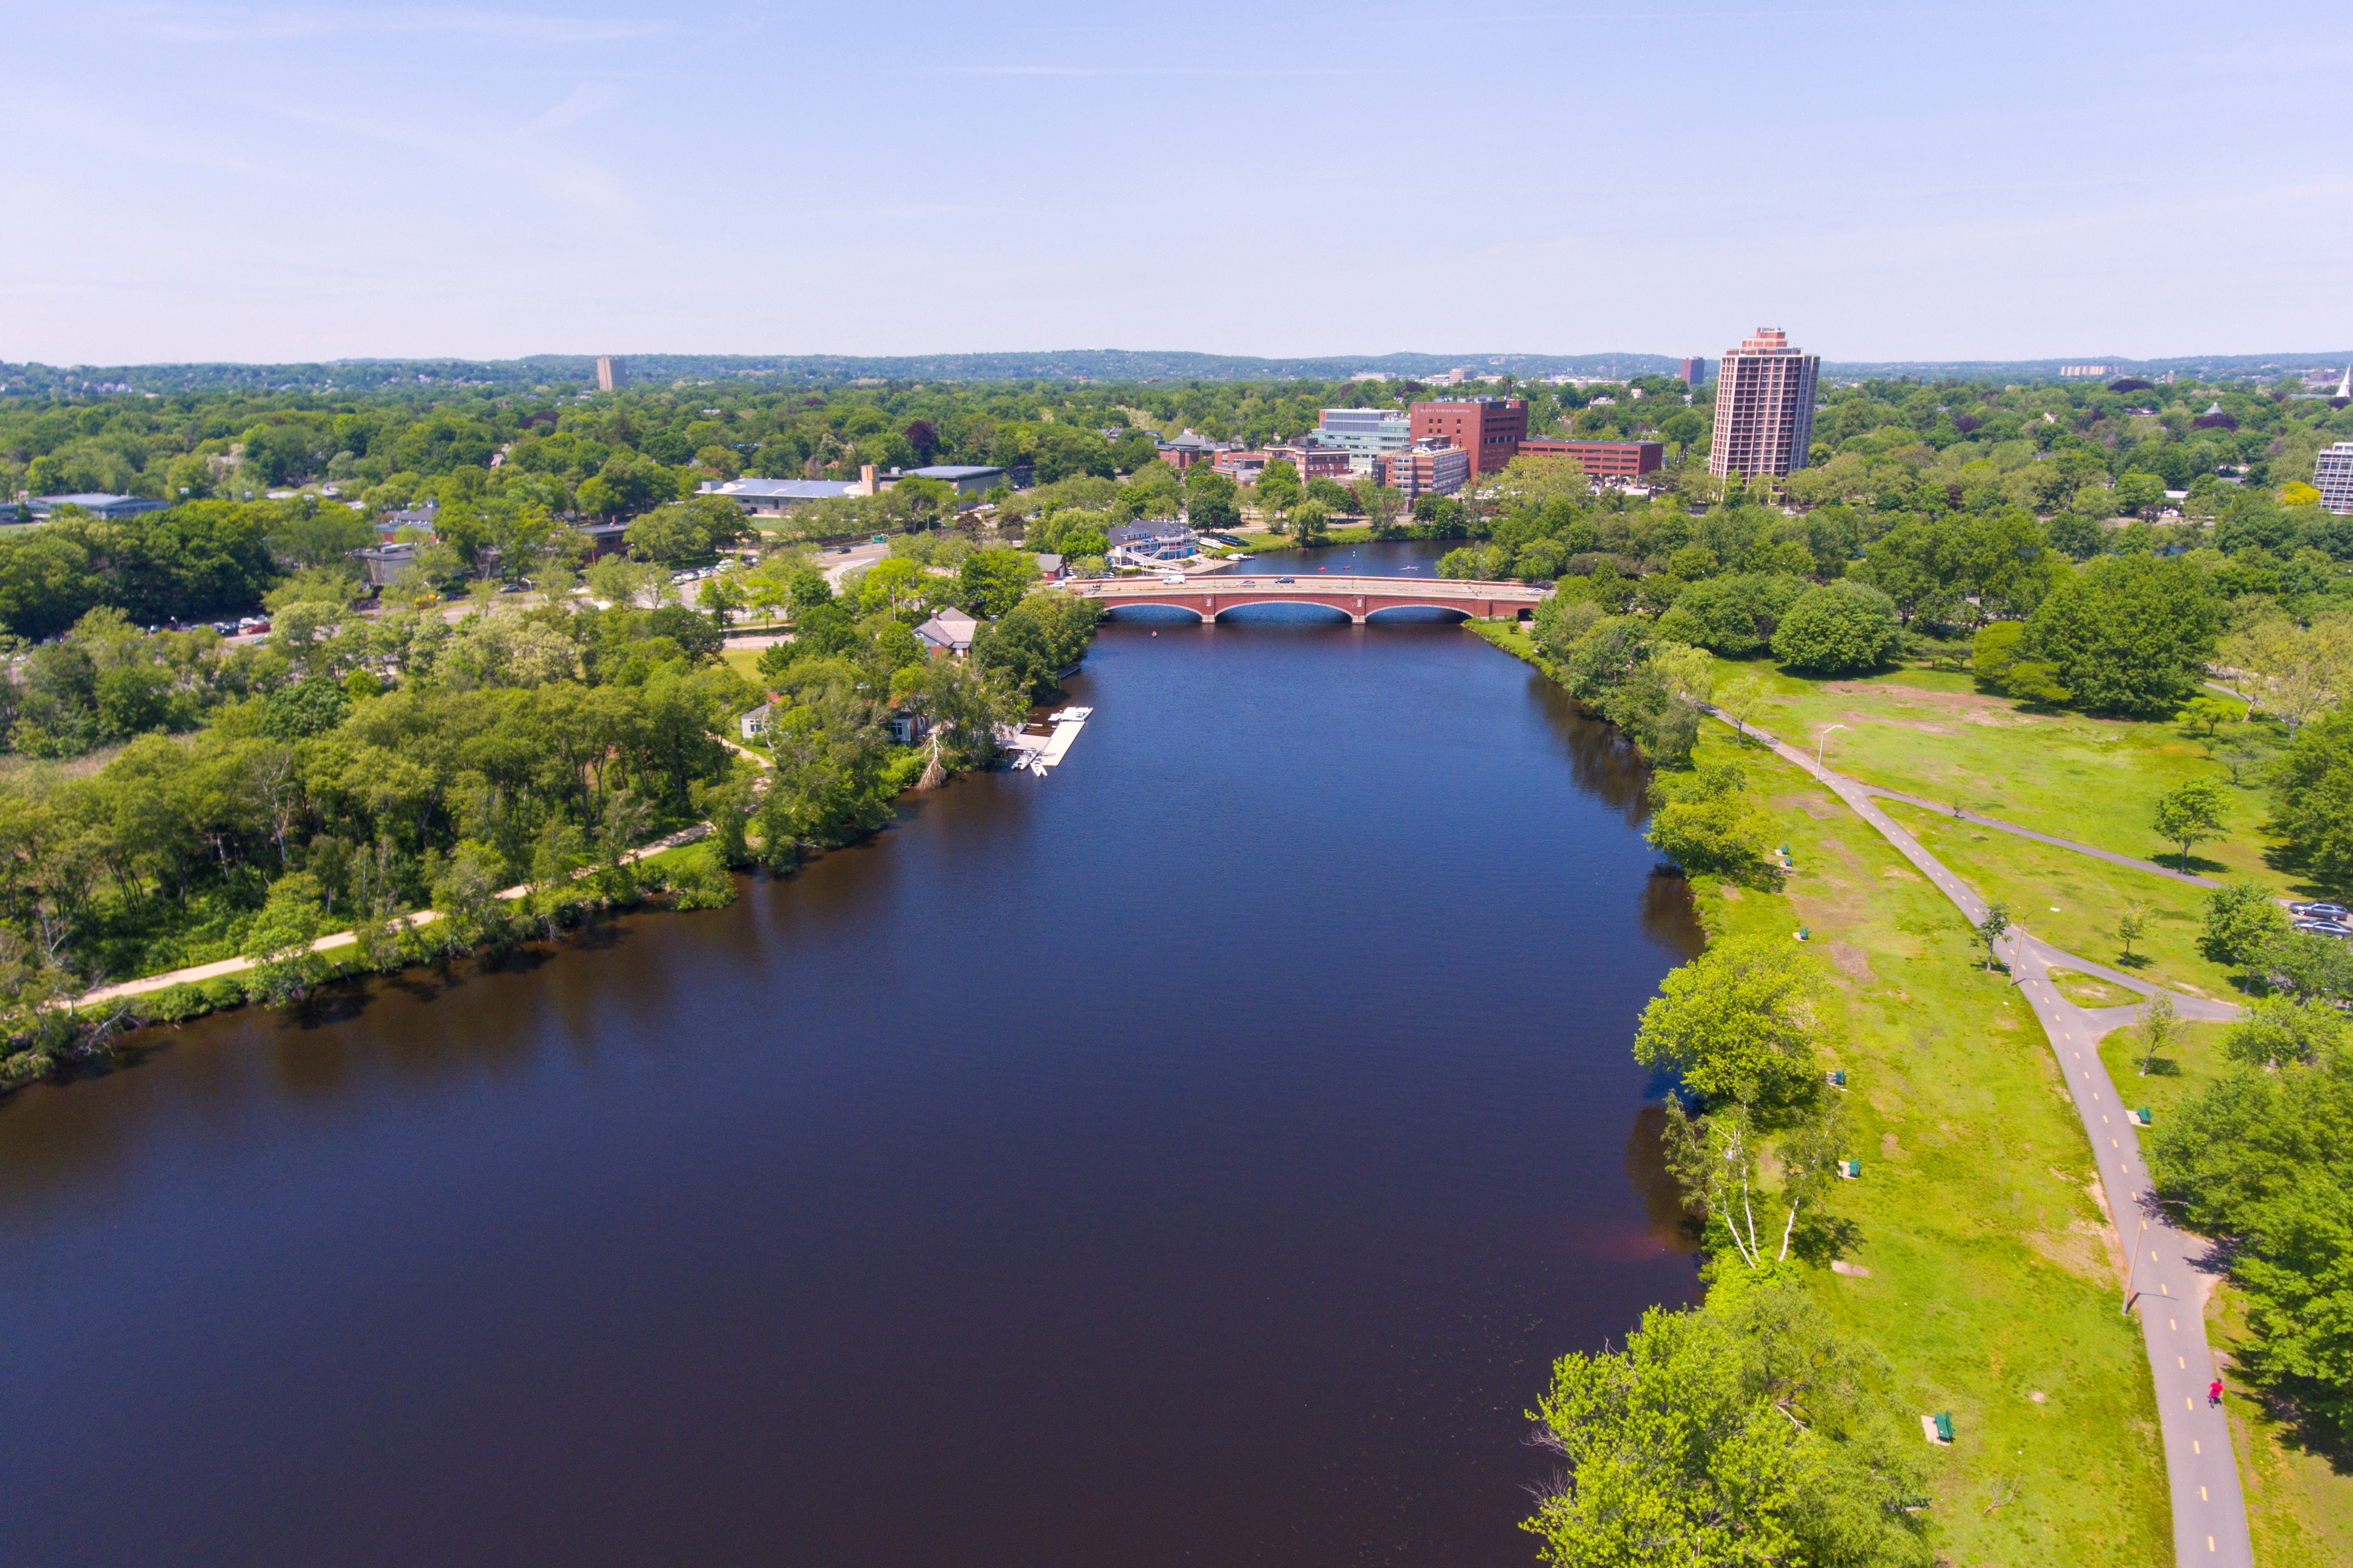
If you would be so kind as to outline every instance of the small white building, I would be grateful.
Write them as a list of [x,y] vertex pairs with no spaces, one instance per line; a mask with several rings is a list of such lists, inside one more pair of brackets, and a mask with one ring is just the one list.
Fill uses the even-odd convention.
[[776,705],[772,699],[742,714],[739,723],[742,739],[748,743],[759,742],[765,735]]
[[1108,561],[1114,565],[1145,567],[1188,558],[1199,552],[1196,532],[1184,522],[1173,520],[1146,520],[1122,525],[1108,532]]

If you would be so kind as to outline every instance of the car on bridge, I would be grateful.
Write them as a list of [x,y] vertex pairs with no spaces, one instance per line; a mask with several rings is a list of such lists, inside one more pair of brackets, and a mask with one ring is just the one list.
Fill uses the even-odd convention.
[[1295,578],[1288,576],[1275,578],[1276,585],[1287,585],[1295,584]]

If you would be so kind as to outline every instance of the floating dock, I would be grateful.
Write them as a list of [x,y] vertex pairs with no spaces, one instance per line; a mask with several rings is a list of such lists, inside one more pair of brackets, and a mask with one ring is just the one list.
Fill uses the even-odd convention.
[[1050,732],[1040,736],[1019,730],[1006,732],[1002,738],[1008,749],[1017,753],[1013,765],[1042,773],[1063,761],[1092,713],[1092,708],[1066,709],[1050,716]]

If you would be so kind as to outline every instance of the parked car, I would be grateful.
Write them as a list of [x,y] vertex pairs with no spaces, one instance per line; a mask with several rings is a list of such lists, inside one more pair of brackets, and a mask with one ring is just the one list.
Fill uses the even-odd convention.
[[2307,919],[2294,921],[2295,930],[2315,934],[2341,938],[2353,938],[2353,924],[2337,921]]
[[2350,918],[2345,906],[2334,902],[2321,901],[2290,902],[2288,909],[2293,915],[2302,918],[2325,921],[2348,921]]

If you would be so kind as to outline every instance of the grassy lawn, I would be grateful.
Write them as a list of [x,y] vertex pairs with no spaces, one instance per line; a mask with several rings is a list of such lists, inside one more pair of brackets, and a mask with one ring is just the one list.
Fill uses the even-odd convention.
[[758,670],[758,660],[765,649],[743,648],[723,649],[721,657],[724,664],[754,685],[765,688],[765,679]]
[[1761,677],[1772,692],[1754,720],[1787,742],[1811,746],[1835,723],[1847,727],[1828,736],[1829,765],[1867,782],[1966,808],[2111,851],[2158,860],[2179,852],[2158,838],[2149,825],[2156,797],[2185,781],[2201,777],[2223,783],[2231,802],[2223,842],[2196,847],[2191,869],[2253,877],[2285,892],[2292,883],[2264,863],[2263,796],[2253,788],[2228,788],[2228,769],[2207,757],[2203,741],[2170,722],[2150,723],[2031,712],[2007,700],[1978,691],[1968,674],[1912,668],[1853,679],[1817,680],[1784,674],[1767,661],[1716,661],[1718,685],[1745,670]]
[[[1887,814],[1983,896],[2006,903],[2013,921],[2032,933],[2084,957],[2199,995],[2225,1000],[2236,994],[2229,968],[2205,957],[2198,948],[2204,890],[2176,880],[2119,866],[1896,802],[1881,802]],[[2116,922],[2128,903],[2144,903],[2150,916],[2148,931],[2134,944],[2134,963],[2125,962]]]
[[[1804,923],[1834,969],[1845,1005],[1827,1056],[1849,1073],[1853,1140],[1864,1179],[1839,1187],[1832,1222],[1853,1227],[1837,1253],[1873,1270],[1867,1279],[1838,1276],[1814,1259],[1807,1275],[1825,1310],[1888,1357],[1920,1410],[1955,1412],[1957,1444],[1933,1457],[1939,1558],[1957,1563],[2165,1563],[2172,1557],[2168,1496],[2139,1332],[2116,1310],[2122,1276],[2112,1232],[2093,1200],[2090,1156],[2039,1027],[2000,975],[1989,976],[1958,912],[1833,798],[1767,752],[1742,756],[1797,866],[1783,893],[1762,894],[1696,879],[1693,890],[1709,931],[1787,932]],[[2179,778],[2220,772],[2169,728],[2021,714],[1997,700],[1981,721],[1953,697],[1978,700],[1964,678],[1913,671],[1865,682],[1805,683],[1757,666],[1784,699],[1763,722],[1793,742],[1813,723],[1844,722],[1862,733],[1839,765],[1859,777],[1936,798],[1964,777],[1993,783],[2003,794],[1966,799],[1970,806],[2122,852],[2148,856],[2141,808],[2128,814],[2065,798],[2091,778],[2141,806]],[[2009,900],[2037,933],[2105,963],[2117,957],[2113,915],[2129,897],[2152,906],[2151,977],[2228,995],[2227,981],[2193,951],[2197,889],[1897,805],[1888,810],[1965,878]],[[2353,1561],[2353,1471],[2305,1447],[2279,1414],[2235,1387],[2229,1399],[2258,1561],[2265,1568],[2315,1568]],[[2185,1025],[2143,1078],[2136,1034],[2114,1031],[2101,1051],[2121,1092],[2160,1121],[2220,1069],[2223,1025]],[[2206,857],[2282,887],[2262,865],[2253,795],[2234,791],[2236,843]],[[2213,1342],[2225,1350],[2244,1339],[2243,1299],[2224,1285],[2208,1310]],[[2086,975],[2053,976],[2083,1005],[2120,1005],[2130,995]],[[1541,665],[1525,636],[1476,622],[1472,634]],[[1702,754],[1727,755],[1732,741],[1711,727]],[[1985,1511],[2013,1479],[2024,1482],[2014,1503]]]
[[[2353,1460],[2334,1458],[2302,1443],[2285,1415],[2233,1384],[2227,1399],[2259,1563],[2264,1568],[2316,1568],[2353,1562]],[[2147,1077],[2139,1076],[2144,1047],[2137,1029],[2116,1029],[2103,1039],[2100,1053],[2122,1096],[2129,1103],[2148,1106],[2158,1123],[2226,1068],[2221,1047],[2228,1025],[2183,1026],[2153,1061]],[[2211,1342],[2227,1353],[2249,1337],[2243,1297],[2226,1284],[2217,1290],[2207,1312]]]
[[[1839,1258],[1869,1268],[1867,1279],[1833,1273],[1827,1247],[1804,1268],[1823,1310],[1890,1359],[1910,1413],[1953,1412],[1957,1440],[1929,1457],[1940,1554],[1953,1563],[2145,1564],[2169,1561],[2171,1517],[2138,1326],[2120,1316],[2113,1239],[2092,1196],[2092,1159],[2041,1030],[2003,975],[1985,973],[1976,940],[1953,907],[1853,815],[1789,765],[1753,750],[1743,759],[1798,867],[1783,892],[1767,894],[1697,880],[1693,891],[1711,932],[1789,933],[1804,924],[1837,989],[1824,1056],[1848,1072],[1851,1133],[1863,1178],[1839,1186],[1826,1231]],[[1703,754],[1727,754],[1732,738],[1709,733]],[[2015,1500],[1987,1511],[2015,1481]]]

